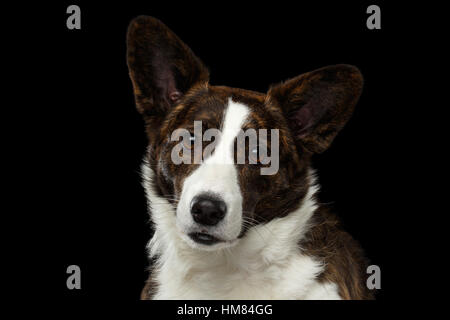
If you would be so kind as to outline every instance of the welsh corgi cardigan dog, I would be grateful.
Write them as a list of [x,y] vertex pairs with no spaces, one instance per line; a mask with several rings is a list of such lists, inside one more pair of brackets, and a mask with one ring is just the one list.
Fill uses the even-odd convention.
[[[142,174],[151,218],[155,231],[147,247],[151,261],[150,275],[141,295],[141,299],[371,299],[372,295],[366,284],[366,272],[367,262],[358,243],[340,227],[337,218],[318,203],[315,196],[319,188],[310,165],[312,155],[325,151],[350,117],[362,90],[363,80],[358,68],[348,65],[328,66],[296,77],[271,87],[266,94],[223,86],[209,85],[209,71],[185,43],[160,21],[152,17],[140,16],[131,21],[127,36],[127,61],[134,90],[137,109],[144,119],[149,143],[142,167]],[[238,131],[250,129],[278,129],[278,171],[273,174],[261,174],[261,169],[269,164],[257,163],[216,162],[217,157],[233,159]],[[194,121],[201,121],[203,132],[208,128],[217,128],[222,133],[211,154],[204,161],[177,164],[173,161],[172,150],[179,142],[170,139],[172,133],[181,127],[192,132]],[[193,148],[197,138],[193,132],[189,142],[181,152]],[[210,143],[200,137],[200,145],[205,147]],[[244,151],[251,157],[254,151],[246,147]]]

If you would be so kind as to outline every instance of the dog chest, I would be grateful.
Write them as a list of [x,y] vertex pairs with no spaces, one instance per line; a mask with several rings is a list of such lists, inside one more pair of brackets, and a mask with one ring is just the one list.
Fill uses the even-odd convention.
[[330,283],[321,283],[317,281],[317,277],[323,269],[322,265],[310,257],[298,254],[278,263],[264,264],[263,260],[246,261],[247,265],[238,265],[229,261],[211,261],[210,268],[204,269],[205,264],[198,268],[186,266],[181,260],[176,264],[165,265],[156,276],[160,284],[154,299],[253,299],[257,300],[274,299],[339,299],[336,286]]

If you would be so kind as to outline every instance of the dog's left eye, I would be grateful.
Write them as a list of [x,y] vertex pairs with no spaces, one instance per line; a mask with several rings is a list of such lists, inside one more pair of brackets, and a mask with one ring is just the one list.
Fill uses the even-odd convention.
[[185,140],[184,145],[185,148],[190,149],[192,148],[194,143],[196,139],[195,136],[191,135],[189,138],[189,140]]

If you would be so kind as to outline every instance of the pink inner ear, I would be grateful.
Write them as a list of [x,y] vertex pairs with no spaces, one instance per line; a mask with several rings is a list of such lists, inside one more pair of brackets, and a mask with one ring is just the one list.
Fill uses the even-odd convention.
[[297,134],[298,137],[305,135],[312,124],[312,116],[310,108],[306,106],[298,110],[291,115],[291,123],[293,123],[294,129],[294,130]]
[[312,129],[318,124],[332,104],[333,99],[329,92],[322,90],[315,95],[310,98],[308,102],[297,110],[292,113],[290,121],[294,123],[294,127],[298,137],[303,137],[309,134]]
[[183,94],[179,91],[175,91],[177,90],[170,92],[169,97],[169,99],[172,101],[170,102],[174,102],[180,99],[182,95]]

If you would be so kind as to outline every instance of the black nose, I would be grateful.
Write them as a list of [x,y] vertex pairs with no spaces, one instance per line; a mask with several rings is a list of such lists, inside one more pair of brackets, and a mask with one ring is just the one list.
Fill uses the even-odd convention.
[[201,195],[195,197],[192,202],[191,211],[194,221],[200,224],[205,225],[212,226],[218,224],[224,217],[226,213],[226,206],[224,202],[218,198],[214,196],[206,195]]

